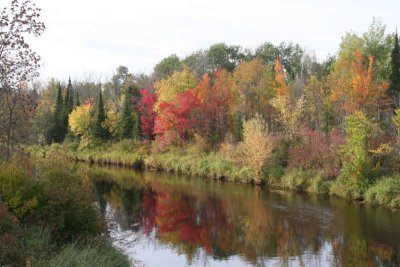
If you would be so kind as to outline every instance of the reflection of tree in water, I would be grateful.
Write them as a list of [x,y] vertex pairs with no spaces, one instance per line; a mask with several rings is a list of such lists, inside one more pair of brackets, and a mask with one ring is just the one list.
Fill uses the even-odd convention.
[[[226,259],[233,255],[239,255],[247,261],[263,267],[268,259],[278,257],[283,265],[288,265],[291,260],[296,259],[299,264],[307,265],[310,257],[317,261],[323,262],[322,251],[329,249],[332,263],[341,266],[371,266],[378,265],[397,266],[399,262],[399,244],[387,242],[390,237],[386,233],[394,230],[381,230],[378,224],[371,224],[371,216],[377,216],[376,212],[369,213],[343,202],[332,201],[327,204],[307,202],[296,196],[270,196],[259,188],[239,188],[244,191],[238,195],[237,190],[227,185],[221,187],[211,188],[209,184],[193,186],[184,180],[168,180],[138,177],[115,178],[114,173],[112,179],[106,175],[101,179],[95,179],[95,189],[99,196],[100,207],[104,210],[105,201],[111,206],[121,227],[132,229],[133,224],[140,222],[140,229],[147,235],[154,233],[159,242],[173,246],[179,254],[185,254],[189,263],[205,254],[217,259]],[[371,229],[365,229],[365,221],[369,221],[368,225]],[[382,214],[382,223],[388,217]],[[380,243],[379,235],[385,237]],[[396,230],[395,235],[400,233]]]

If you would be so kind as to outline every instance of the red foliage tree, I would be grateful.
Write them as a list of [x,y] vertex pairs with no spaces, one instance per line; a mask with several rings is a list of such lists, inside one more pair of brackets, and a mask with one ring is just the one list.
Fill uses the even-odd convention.
[[154,105],[157,101],[157,97],[154,93],[150,93],[147,89],[141,89],[140,91],[140,95],[141,95],[139,104],[138,108],[140,113],[140,118],[142,130],[143,135],[146,139],[151,140],[155,137],[153,133],[155,124],[156,113],[154,110]]
[[199,100],[193,89],[178,94],[172,102],[161,102],[159,108],[159,112],[155,120],[154,134],[160,135],[161,140],[166,136],[171,136],[179,138],[180,140],[187,141],[191,137],[194,132],[194,128],[197,122],[197,117],[193,115],[199,106]]

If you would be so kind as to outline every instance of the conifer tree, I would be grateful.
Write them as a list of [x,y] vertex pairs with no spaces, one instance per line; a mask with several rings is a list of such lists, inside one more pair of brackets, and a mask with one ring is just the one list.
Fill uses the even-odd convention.
[[68,131],[68,121],[69,115],[71,112],[73,108],[74,101],[73,94],[73,90],[72,86],[71,79],[69,78],[67,87],[64,100],[63,107],[62,116],[63,130],[64,138]]
[[390,96],[391,95],[393,100],[393,104],[395,109],[400,108],[400,50],[398,37],[397,30],[395,35],[394,42],[394,47],[392,51],[391,58],[392,71],[391,75],[390,80],[391,83],[388,91]]
[[74,107],[80,106],[80,101],[78,92],[76,92],[75,103],[74,102]]
[[109,138],[110,134],[107,129],[103,127],[103,124],[106,119],[106,114],[104,106],[104,104],[101,91],[100,90],[99,95],[97,108],[97,112],[95,124],[93,130],[93,136],[96,138],[103,139],[101,140],[106,140]]
[[49,143],[52,142],[61,142],[64,140],[63,123],[63,102],[62,91],[60,83],[59,82],[58,87],[57,96],[55,106],[53,117],[53,126],[50,130],[48,141]]
[[133,87],[130,86],[125,92],[125,97],[123,105],[121,121],[121,131],[120,133],[121,139],[131,138],[133,137],[134,123],[133,110],[132,106],[131,99],[133,92]]

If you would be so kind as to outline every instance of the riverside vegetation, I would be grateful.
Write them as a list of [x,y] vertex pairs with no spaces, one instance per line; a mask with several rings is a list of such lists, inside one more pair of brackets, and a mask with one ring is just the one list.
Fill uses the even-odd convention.
[[387,34],[381,21],[374,19],[368,31],[360,36],[349,32],[343,37],[338,53],[321,63],[301,49],[299,45],[283,43],[277,46],[266,43],[251,51],[221,43],[182,59],[173,54],[156,65],[152,75],[133,74],[121,65],[111,80],[105,83],[70,81],[64,85],[53,79],[35,95],[35,108],[31,117],[23,118],[30,122],[14,129],[15,137],[28,126],[33,135],[28,138],[18,140],[22,147],[39,156],[46,155],[48,150],[59,150],[74,160],[172,171],[234,181],[266,185],[273,189],[329,195],[396,208],[400,206],[399,166],[400,134],[400,57],[397,33]]
[[94,205],[94,198],[90,183],[84,171],[78,169],[63,156],[58,153],[51,153],[45,159],[33,160],[24,153],[16,152],[9,162],[0,164],[0,194],[2,198],[0,205],[0,266],[7,266],[129,266],[130,262],[126,256],[112,246],[106,235],[106,223],[98,211],[98,207]]
[[0,266],[126,266],[130,263],[107,239],[105,224],[91,196],[90,181],[84,173],[71,164],[73,160],[159,169],[234,181],[266,185],[274,189],[319,194],[324,194],[396,208],[400,208],[400,51],[397,33],[387,33],[381,21],[374,19],[369,29],[361,35],[350,32],[343,35],[338,53],[319,62],[314,55],[303,50],[299,44],[281,42],[277,45],[267,42],[252,50],[240,46],[218,43],[182,58],[172,55],[161,60],[150,74],[130,73],[127,67],[120,65],[110,80],[102,83],[94,79],[64,82],[52,79],[43,84],[39,82],[30,83],[38,74],[40,58],[26,42],[28,35],[40,36],[46,27],[39,19],[41,10],[29,1],[13,0],[10,7],[2,8],[0,24],[5,30],[0,31],[0,61],[0,83]]

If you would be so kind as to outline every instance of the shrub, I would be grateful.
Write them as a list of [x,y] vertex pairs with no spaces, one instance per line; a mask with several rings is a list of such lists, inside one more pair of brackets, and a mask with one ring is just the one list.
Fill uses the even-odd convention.
[[22,265],[23,257],[21,254],[20,248],[18,240],[21,231],[19,223],[16,217],[11,214],[8,209],[4,204],[0,203],[0,266],[12,265],[17,263]]
[[366,191],[365,195],[366,201],[370,203],[383,205],[394,208],[400,208],[400,177],[384,177],[378,181]]
[[280,184],[281,184],[282,189],[299,192],[304,192],[309,185],[312,176],[312,172],[310,171],[305,171],[301,169],[294,169],[296,170],[287,171],[281,178]]
[[111,243],[105,240],[99,240],[87,245],[69,245],[65,247],[56,255],[52,257],[48,260],[38,260],[33,262],[33,266],[44,267],[57,267],[61,266],[66,267],[78,267],[97,266],[101,267],[112,266],[119,267],[130,266],[130,262],[127,256],[123,254],[117,249],[112,246]]
[[339,154],[341,145],[343,144],[343,136],[334,131],[327,135],[321,133],[316,131],[308,130],[301,130],[301,142],[289,148],[288,168],[290,169],[301,168],[306,169],[323,170],[329,178],[335,177],[339,174],[341,165]]
[[252,167],[254,171],[254,180],[257,182],[261,182],[261,178],[262,170],[268,159],[270,158],[272,150],[272,143],[270,138],[268,134],[268,126],[263,118],[258,114],[253,118],[244,122],[243,127],[243,141],[238,148],[241,149],[243,159],[246,165]]

